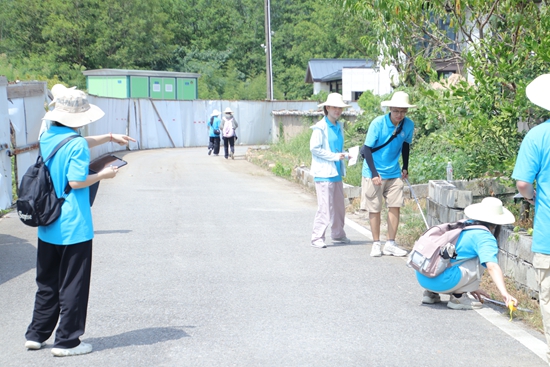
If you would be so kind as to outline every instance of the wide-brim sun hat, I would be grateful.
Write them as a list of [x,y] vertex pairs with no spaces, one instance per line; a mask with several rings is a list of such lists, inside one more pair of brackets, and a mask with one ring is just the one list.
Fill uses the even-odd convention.
[[232,114],[234,112],[230,109],[232,108],[227,107],[224,111],[224,113],[228,113]]
[[327,98],[327,100],[323,103],[318,105],[318,107],[329,106],[343,108],[347,108],[352,106],[346,104],[343,100],[343,98],[341,94],[337,93],[330,93]]
[[220,111],[219,111],[216,109],[214,109],[210,116],[212,117],[214,116],[218,116],[220,115]]
[[98,107],[92,104],[90,104],[85,93],[78,90],[69,90],[56,97],[55,108],[51,111],[47,112],[43,118],[43,120],[47,120],[59,122],[63,125],[74,128],[83,126],[98,120],[106,114]]
[[543,74],[534,79],[532,82],[527,85],[526,90],[526,95],[529,100],[536,105],[547,110],[550,110],[550,96],[548,92],[550,91],[549,84],[550,86],[550,74]]
[[381,106],[384,107],[410,108],[414,108],[418,106],[410,104],[409,95],[406,93],[402,91],[398,91],[396,92],[395,92],[390,100],[381,102]]
[[76,88],[76,86],[75,86],[68,88],[65,85],[61,84],[55,84],[51,89],[51,94],[53,95],[53,99],[52,100],[49,104],[49,106],[51,106],[55,104],[59,96],[64,94],[68,91],[77,89]]
[[494,197],[486,197],[479,203],[470,205],[464,209],[464,214],[470,219],[500,225],[511,224],[515,222],[515,217],[508,209],[504,208],[501,200]]

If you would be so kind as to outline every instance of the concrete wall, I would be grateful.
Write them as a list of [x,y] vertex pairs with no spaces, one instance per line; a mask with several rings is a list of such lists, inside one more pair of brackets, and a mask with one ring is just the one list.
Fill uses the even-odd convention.
[[[288,141],[306,130],[312,125],[321,119],[324,116],[322,111],[272,111],[272,119],[273,142],[277,142],[282,138]],[[352,110],[343,112],[342,118],[349,122],[356,122],[359,112],[353,109]]]

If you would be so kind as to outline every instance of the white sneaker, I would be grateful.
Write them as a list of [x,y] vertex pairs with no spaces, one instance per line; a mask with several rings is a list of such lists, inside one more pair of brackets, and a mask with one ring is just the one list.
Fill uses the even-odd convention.
[[394,243],[390,243],[390,244],[386,242],[386,243],[383,250],[383,254],[386,255],[390,255],[398,257],[402,257],[407,255],[407,251],[401,249],[396,245]]
[[325,243],[322,241],[318,241],[320,242],[311,243],[311,246],[317,248],[325,248],[327,247]]
[[29,349],[30,350],[38,350],[47,343],[43,342],[41,343],[35,341],[27,340],[25,343],[25,348]]
[[470,298],[467,293],[463,293],[463,294],[460,298],[456,298],[455,296],[451,294],[450,298],[447,304],[447,307],[453,309],[458,310],[462,310],[479,309],[483,307],[482,303],[477,301]]
[[381,247],[381,246],[380,242],[374,242],[372,246],[370,256],[373,257],[378,257],[382,256]]
[[52,348],[51,352],[53,355],[58,357],[71,356],[86,354],[92,352],[92,345],[90,344],[81,342],[78,346],[71,348]]

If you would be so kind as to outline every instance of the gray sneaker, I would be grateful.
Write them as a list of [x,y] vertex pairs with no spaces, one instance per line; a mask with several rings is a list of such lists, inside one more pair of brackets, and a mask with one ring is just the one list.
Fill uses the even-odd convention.
[[333,238],[332,241],[334,242],[345,243],[347,244],[351,242],[351,240],[345,236],[344,237],[338,238]]
[[427,290],[426,289],[423,293],[422,303],[425,304],[431,304],[440,303],[441,301],[440,295],[437,293],[432,292]]
[[447,304],[447,307],[453,309],[458,310],[462,310],[479,309],[483,307],[482,303],[477,301],[470,298],[466,292],[460,298],[456,298],[455,296],[451,294],[450,299]]
[[404,250],[399,248],[398,246],[394,244],[390,244],[386,243],[384,246],[383,253],[385,255],[390,255],[398,257],[402,257],[407,255],[407,251]]

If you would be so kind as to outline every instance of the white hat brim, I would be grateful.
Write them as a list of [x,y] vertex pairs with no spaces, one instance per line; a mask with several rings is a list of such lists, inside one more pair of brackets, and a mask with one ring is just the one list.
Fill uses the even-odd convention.
[[536,78],[530,83],[526,86],[526,95],[529,100],[536,105],[542,108],[550,111],[550,98],[548,94],[550,82],[550,74],[543,74]]
[[318,105],[318,107],[329,106],[341,108],[348,108],[352,106],[344,103],[329,103],[325,102],[323,103]]
[[96,121],[102,118],[105,114],[100,108],[93,104],[89,104],[90,108],[86,112],[72,113],[55,109],[46,113],[42,119],[45,120],[55,121],[69,127],[81,127]]
[[515,222],[515,218],[513,214],[507,209],[503,207],[503,214],[498,215],[492,214],[487,213],[484,209],[483,203],[479,203],[475,204],[468,205],[464,210],[464,214],[470,219],[476,220],[480,221],[494,224],[501,225],[511,224]]
[[384,107],[388,107],[407,108],[414,108],[418,106],[405,103],[393,102],[390,99],[389,101],[385,101],[381,102],[381,106]]

